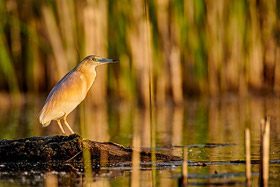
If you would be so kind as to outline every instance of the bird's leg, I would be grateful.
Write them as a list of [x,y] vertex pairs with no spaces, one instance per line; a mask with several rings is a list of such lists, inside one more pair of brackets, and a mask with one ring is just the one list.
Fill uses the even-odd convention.
[[66,120],[67,114],[66,116],[65,114],[63,119],[65,124],[71,133],[72,134],[74,134],[74,132]]
[[57,122],[63,134],[65,134],[65,132],[61,124],[60,120],[57,120]]

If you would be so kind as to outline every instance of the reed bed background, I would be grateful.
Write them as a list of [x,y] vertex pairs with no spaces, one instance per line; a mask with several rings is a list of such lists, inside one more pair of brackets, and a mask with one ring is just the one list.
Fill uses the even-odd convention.
[[104,104],[108,98],[131,102],[136,101],[146,106],[149,102],[150,90],[154,96],[156,103],[163,103],[168,99],[172,99],[176,103],[182,103],[184,96],[197,95],[205,95],[218,96],[225,93],[231,92],[243,95],[250,93],[262,91],[276,94],[280,93],[280,24],[279,20],[280,12],[280,3],[275,0],[266,1],[262,0],[230,0],[214,2],[209,0],[187,0],[183,1],[175,0],[117,0],[50,0],[44,1],[30,0],[26,1],[14,0],[0,1],[0,90],[15,95],[26,93],[47,93],[57,81],[87,55],[94,54],[104,57],[117,58],[121,61],[118,65],[111,65],[98,68],[98,75],[89,98],[96,104]]

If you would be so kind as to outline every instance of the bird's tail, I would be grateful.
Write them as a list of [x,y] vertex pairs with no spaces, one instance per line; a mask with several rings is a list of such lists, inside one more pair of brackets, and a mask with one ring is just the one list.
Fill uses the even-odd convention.
[[46,126],[50,125],[51,121],[45,123],[39,122],[41,123],[43,127],[48,127]]
[[39,120],[40,124],[41,123],[43,127],[48,127],[46,126],[50,125],[51,121],[47,120],[49,121],[46,121],[45,117],[42,111],[44,110],[42,108],[42,110],[39,114],[38,116]]

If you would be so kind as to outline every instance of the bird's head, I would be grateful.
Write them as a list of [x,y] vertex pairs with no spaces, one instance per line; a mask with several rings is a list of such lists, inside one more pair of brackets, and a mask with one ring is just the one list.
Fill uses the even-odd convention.
[[115,63],[119,62],[119,60],[113,59],[107,59],[99,57],[95,55],[90,55],[86,57],[77,65],[77,68],[81,70],[82,69],[88,71],[95,71],[95,67],[101,65],[109,63]]
[[95,55],[89,55],[91,56],[87,56],[84,60],[88,60],[86,61],[92,65],[95,65],[96,66],[105,64],[110,63],[115,63],[119,62],[119,60],[113,59],[107,59],[99,57]]

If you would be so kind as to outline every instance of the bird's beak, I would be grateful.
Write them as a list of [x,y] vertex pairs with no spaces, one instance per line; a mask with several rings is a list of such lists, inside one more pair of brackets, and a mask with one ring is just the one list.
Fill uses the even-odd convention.
[[97,58],[96,57],[96,61],[97,61],[101,64],[111,63],[115,63],[119,62],[119,60],[113,59]]

